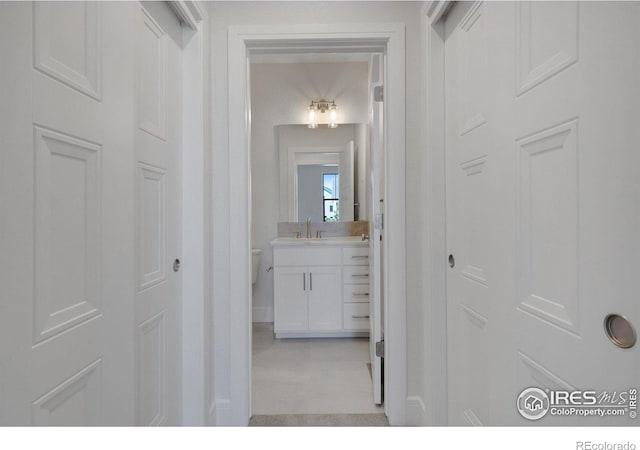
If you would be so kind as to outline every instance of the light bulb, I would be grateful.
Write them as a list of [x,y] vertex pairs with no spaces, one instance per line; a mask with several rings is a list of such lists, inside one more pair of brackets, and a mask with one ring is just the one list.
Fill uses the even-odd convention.
[[338,127],[337,118],[337,109],[335,104],[330,105],[329,115],[330,113],[330,118],[328,126],[330,128],[336,128]]
[[308,128],[317,128],[317,124],[316,119],[317,121],[316,111],[313,105],[313,104],[309,106],[308,111]]

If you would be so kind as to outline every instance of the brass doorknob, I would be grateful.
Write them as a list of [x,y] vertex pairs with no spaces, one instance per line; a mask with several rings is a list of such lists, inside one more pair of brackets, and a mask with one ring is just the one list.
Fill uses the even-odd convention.
[[626,317],[618,314],[610,314],[606,316],[604,323],[605,332],[610,341],[615,345],[621,348],[630,348],[634,346],[636,342],[636,335],[634,327]]

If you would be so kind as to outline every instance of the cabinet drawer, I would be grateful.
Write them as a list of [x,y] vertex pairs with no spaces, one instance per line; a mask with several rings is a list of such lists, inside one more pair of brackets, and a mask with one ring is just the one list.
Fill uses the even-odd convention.
[[307,246],[297,248],[274,248],[274,266],[336,266],[341,264],[341,248],[311,248]]
[[369,331],[369,303],[349,303],[343,305],[343,326],[345,330]]
[[354,265],[369,265],[369,247],[350,247],[343,249],[343,265],[347,266]]
[[369,266],[344,266],[343,269],[343,282],[346,284],[369,284]]
[[345,284],[343,287],[343,298],[344,302],[369,302],[369,284]]

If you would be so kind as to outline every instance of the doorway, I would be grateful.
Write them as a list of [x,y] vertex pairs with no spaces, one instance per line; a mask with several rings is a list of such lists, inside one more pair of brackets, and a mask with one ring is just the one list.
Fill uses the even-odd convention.
[[[369,54],[304,53],[299,55],[261,55],[250,58],[251,97],[252,249],[261,255],[257,273],[253,273],[253,317],[252,414],[256,415],[275,414],[380,413],[382,366],[380,357],[370,358],[368,331],[381,328],[380,300],[373,298],[370,282],[377,278],[370,270],[380,258],[370,249],[376,241],[362,240],[360,235],[370,236],[371,186],[381,181],[369,174],[382,159],[371,160],[370,134],[382,124],[369,123],[373,106],[370,85],[378,84],[378,59]],[[307,243],[322,243],[332,246],[327,252],[357,252],[360,256],[346,255],[324,261],[319,255],[308,261],[316,267],[304,268],[275,257],[285,251],[273,239],[286,239],[298,235],[297,248],[306,255],[318,251]],[[336,105],[334,126],[323,123],[330,115],[318,112],[312,126],[299,122],[308,118],[305,113],[311,98],[327,98]],[[353,238],[346,248],[338,239]],[[356,269],[360,274],[357,279],[351,272]]]
[[[359,25],[349,27],[335,26],[312,26],[303,31],[286,26],[266,27],[231,27],[229,34],[229,74],[229,90],[230,94],[229,111],[230,147],[240,150],[230,152],[230,177],[237,177],[239,190],[234,195],[235,201],[230,204],[230,222],[239,225],[231,229],[230,254],[231,275],[230,285],[231,297],[243,300],[230,305],[232,323],[244,323],[245,327],[232,330],[230,339],[231,353],[243,356],[232,359],[231,416],[239,423],[247,423],[250,416],[251,292],[249,255],[251,246],[250,218],[249,131],[245,119],[249,110],[248,57],[252,52],[265,51],[263,43],[269,42],[268,52],[304,52],[307,48],[327,53],[348,51],[359,52],[383,52],[394,63],[387,66],[389,95],[384,107],[392,112],[390,120],[385,124],[387,144],[393,143],[394,155],[386,161],[387,174],[386,197],[388,217],[385,224],[388,235],[385,257],[389,270],[385,276],[385,289],[393,294],[384,311],[386,335],[385,350],[387,358],[385,369],[386,390],[385,409],[391,424],[404,422],[406,390],[406,363],[404,255],[404,150],[404,34],[402,26],[386,25]],[[238,77],[239,72],[247,76]]]

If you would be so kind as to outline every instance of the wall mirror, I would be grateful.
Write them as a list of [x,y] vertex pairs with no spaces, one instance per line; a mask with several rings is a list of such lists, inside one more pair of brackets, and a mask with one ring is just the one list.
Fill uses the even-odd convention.
[[278,125],[276,133],[280,167],[280,211],[279,218],[281,222],[304,222],[309,218],[313,222],[349,222],[363,219],[360,206],[365,189],[366,134],[363,129],[364,125],[353,125],[345,124],[336,129],[310,129],[304,125]]

